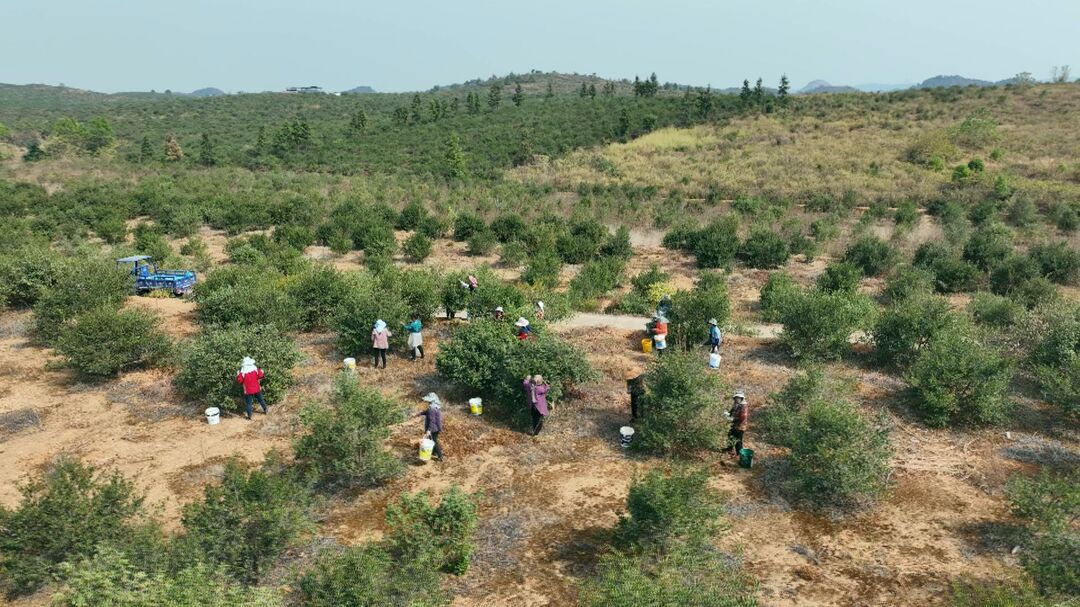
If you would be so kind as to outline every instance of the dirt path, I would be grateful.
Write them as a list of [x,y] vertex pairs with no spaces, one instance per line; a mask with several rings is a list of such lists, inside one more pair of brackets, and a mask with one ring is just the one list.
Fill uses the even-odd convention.
[[[560,327],[573,328],[597,328],[601,327],[619,330],[643,330],[649,318],[641,316],[588,313],[578,313],[573,316],[557,323]],[[763,339],[774,339],[778,337],[782,329],[782,325],[778,324],[755,323],[741,326],[741,331]]]

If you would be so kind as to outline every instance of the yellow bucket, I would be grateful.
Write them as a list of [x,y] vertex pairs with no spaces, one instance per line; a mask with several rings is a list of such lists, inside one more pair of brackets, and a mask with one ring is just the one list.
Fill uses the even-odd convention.
[[482,399],[477,397],[478,398],[471,398],[468,402],[471,415],[481,415],[483,411]]
[[425,462],[430,461],[433,452],[434,444],[433,440],[425,438],[420,441],[419,452],[419,459]]
[[646,353],[650,353],[652,350],[652,341],[649,337],[641,340],[641,344],[642,352]]

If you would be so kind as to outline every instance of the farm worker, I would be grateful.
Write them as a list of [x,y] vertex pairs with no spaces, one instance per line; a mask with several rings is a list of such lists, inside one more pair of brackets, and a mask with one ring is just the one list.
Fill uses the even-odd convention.
[[524,379],[523,385],[528,401],[528,405],[532,422],[532,435],[535,436],[539,434],[543,427],[544,419],[548,414],[549,410],[548,406],[547,397],[550,387],[544,380],[541,375],[538,374],[530,378],[527,374]]
[[422,359],[424,358],[422,329],[422,324],[419,315],[414,313],[411,318],[411,323],[403,324],[403,328],[409,333],[407,342],[410,349],[411,359],[415,361],[418,355]]
[[478,287],[478,281],[476,276],[470,274],[467,279],[468,281],[468,288],[470,292],[474,292]]
[[235,380],[242,385],[243,389],[246,414],[246,418],[250,420],[253,412],[253,401],[258,400],[264,414],[268,414],[268,409],[261,388],[260,381],[265,375],[264,371],[258,368],[252,358],[248,357],[243,357],[241,365]]
[[519,317],[515,324],[518,329],[517,339],[523,341],[531,337],[531,329],[529,321],[523,317]]
[[378,363],[381,358],[385,370],[387,361],[387,352],[389,348],[388,340],[393,334],[388,330],[387,325],[384,320],[378,319],[374,325],[372,332],[372,340],[374,352],[374,367],[378,369]]
[[727,415],[731,418],[731,426],[728,434],[729,438],[729,445],[727,451],[733,457],[738,456],[743,447],[743,438],[748,425],[748,405],[744,390],[737,390],[733,396],[733,404]]
[[670,295],[664,293],[657,305],[656,311],[656,315],[665,318],[669,316],[672,308],[672,301]]
[[439,460],[443,460],[443,453],[438,438],[443,429],[443,423],[441,411],[441,402],[437,394],[432,392],[421,398],[427,403],[427,409],[417,414],[418,417],[421,416],[425,417],[424,426],[425,432],[425,436],[433,441],[434,445],[433,450],[433,457]]
[[718,353],[723,339],[723,334],[719,328],[717,319],[712,318],[708,320],[709,330],[709,335],[707,343],[710,347],[710,353]]
[[543,301],[537,300],[534,305],[534,314],[537,319],[545,319],[545,305]]
[[505,312],[502,306],[497,306],[494,311],[494,320],[503,320]]
[[630,397],[630,402],[632,421],[637,419],[642,416],[639,407],[639,400],[645,393],[644,375],[639,369],[629,369],[626,373],[625,377],[627,385],[627,391]]
[[667,338],[668,328],[666,318],[660,315],[654,315],[653,321],[650,329],[654,348],[658,355],[662,355],[667,346]]

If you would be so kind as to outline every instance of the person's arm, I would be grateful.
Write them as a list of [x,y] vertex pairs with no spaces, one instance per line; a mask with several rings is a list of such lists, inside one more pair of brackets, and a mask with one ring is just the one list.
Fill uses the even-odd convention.
[[257,369],[257,376],[260,380],[264,378],[265,376],[265,372],[260,368],[261,369]]
[[236,379],[237,383],[243,383],[243,374],[242,372],[238,372],[236,376]]

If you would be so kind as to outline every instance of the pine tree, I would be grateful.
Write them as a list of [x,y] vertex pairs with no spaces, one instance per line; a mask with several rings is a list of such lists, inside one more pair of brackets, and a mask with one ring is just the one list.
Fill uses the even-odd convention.
[[654,97],[659,90],[659,84],[657,75],[654,71],[650,76],[648,83],[647,94],[646,96],[650,97]]
[[616,128],[616,135],[621,138],[628,137],[632,126],[632,120],[630,110],[625,107],[621,110]]
[[591,99],[595,99],[597,92],[595,85],[591,83],[588,88],[587,93],[588,97]]
[[414,94],[410,107],[410,118],[413,124],[418,124],[422,122],[422,101],[419,94]]
[[145,163],[150,161],[153,157],[153,151],[150,139],[149,137],[144,135],[141,142],[139,158],[140,162]]
[[588,90],[586,82],[582,82],[578,93],[580,98],[585,98],[588,94]]
[[208,134],[203,132],[200,142],[200,150],[199,163],[205,166],[213,166],[217,164],[217,160],[213,143]]
[[644,96],[642,87],[642,83],[637,75],[635,75],[633,86],[633,91],[635,96]]
[[467,176],[467,164],[465,155],[462,149],[459,136],[455,133],[451,133],[447,141],[446,157],[447,173],[450,180],[464,180]]
[[351,118],[349,125],[351,131],[354,135],[358,135],[366,131],[368,120],[367,114],[362,108],[358,108]]
[[555,95],[552,81],[549,80],[547,83],[545,93],[545,99],[552,99]]
[[177,162],[183,159],[184,153],[175,135],[169,133],[165,140],[165,157],[168,162]]
[[606,82],[602,88],[601,94],[605,97],[611,97],[615,95],[616,91],[616,86],[614,82]]
[[526,129],[521,132],[521,136],[519,140],[518,147],[513,156],[513,162],[514,166],[520,166],[529,162],[532,158],[534,153],[531,141],[531,133]]
[[760,106],[763,104],[765,95],[764,93],[763,82],[762,78],[759,77],[756,82],[752,95],[752,100],[755,105]]
[[460,98],[455,96],[451,100],[449,108],[450,112],[454,114],[458,113],[460,108]]
[[501,103],[501,98],[502,88],[497,82],[490,87],[488,98],[488,105],[491,110],[497,110]]
[[404,106],[398,106],[392,113],[392,119],[395,124],[400,126],[404,126],[408,125],[410,113],[408,108]]
[[710,86],[706,89],[698,89],[697,106],[698,114],[701,119],[707,119],[711,113],[713,108],[713,99]]
[[520,82],[515,82],[515,89],[511,99],[515,106],[520,107],[522,104],[525,98],[522,87]]
[[750,88],[749,79],[744,79],[739,95],[740,103],[743,107],[747,107],[750,105],[752,98],[752,93]]
[[781,106],[784,107],[788,106],[789,98],[790,83],[786,74],[782,74],[777,92],[778,101]]
[[266,129],[264,125],[260,125],[257,132],[257,136],[255,146],[255,151],[260,154],[264,153],[266,149],[267,145],[266,134]]
[[38,141],[34,140],[29,143],[27,150],[23,157],[24,162],[34,162],[42,159],[46,156]]

